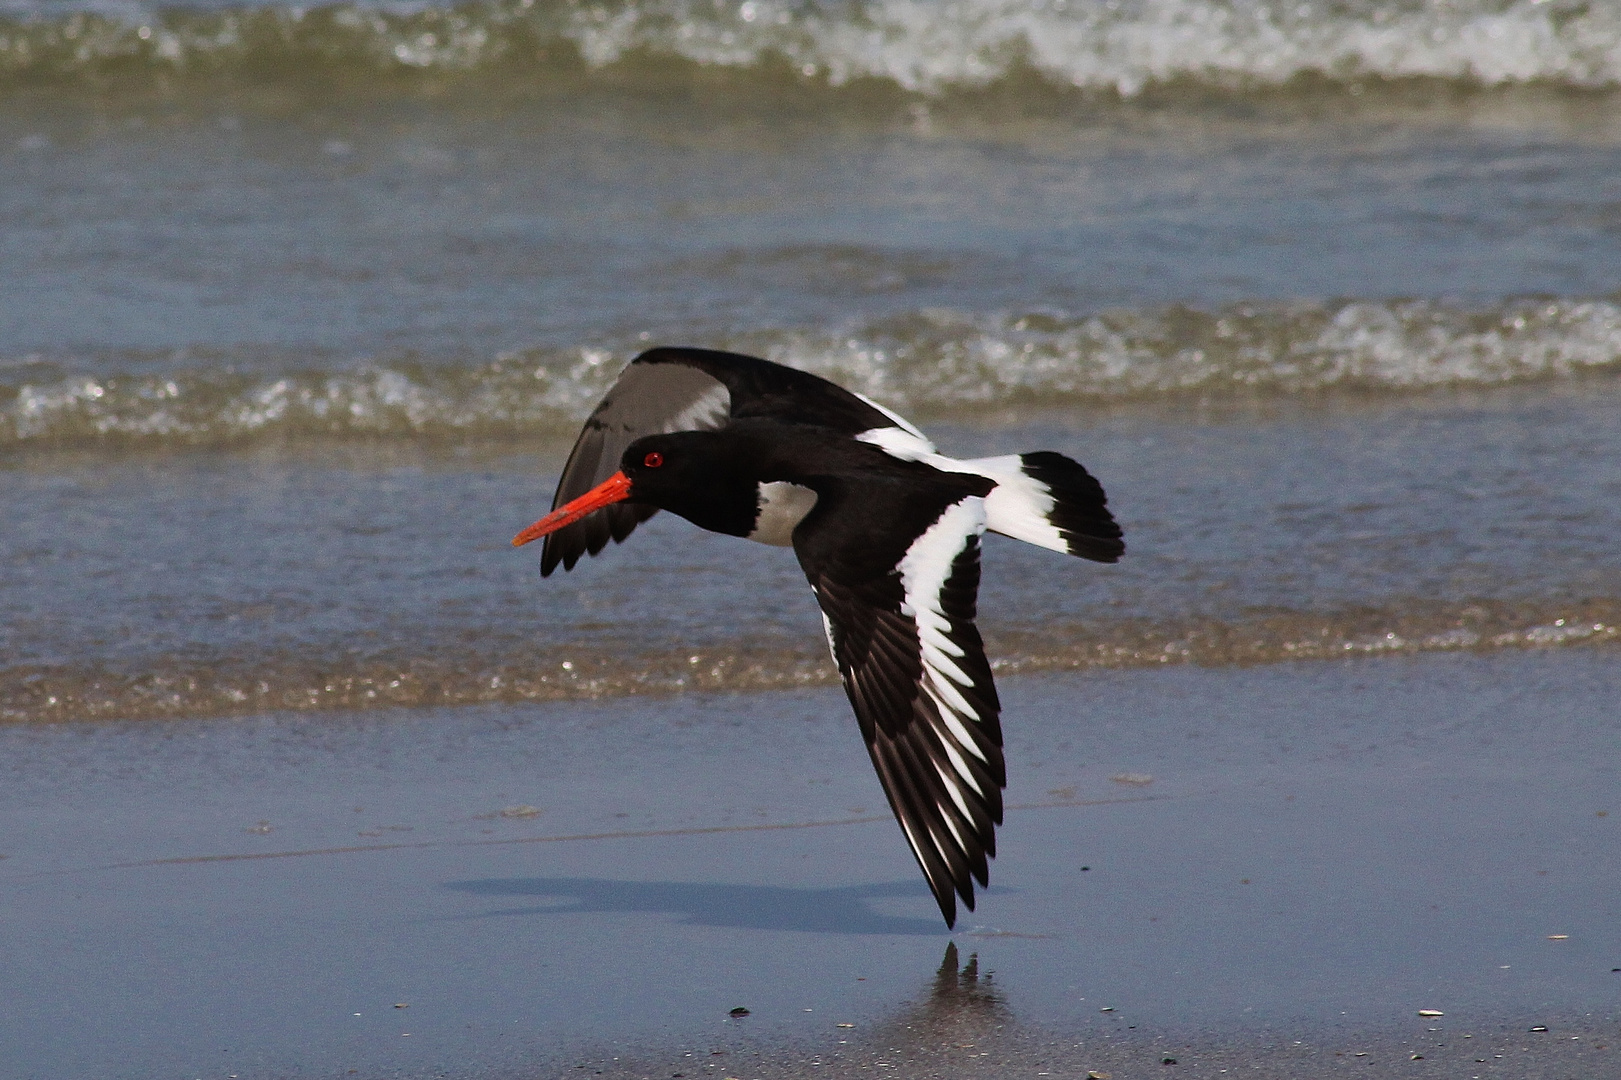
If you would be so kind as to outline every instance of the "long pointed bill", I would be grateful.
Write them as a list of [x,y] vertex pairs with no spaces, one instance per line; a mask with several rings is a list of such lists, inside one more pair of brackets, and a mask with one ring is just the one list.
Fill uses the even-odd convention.
[[617,472],[600,485],[583,495],[556,509],[515,536],[512,541],[513,546],[520,546],[548,535],[579,520],[595,510],[626,499],[630,495],[631,481],[621,472]]

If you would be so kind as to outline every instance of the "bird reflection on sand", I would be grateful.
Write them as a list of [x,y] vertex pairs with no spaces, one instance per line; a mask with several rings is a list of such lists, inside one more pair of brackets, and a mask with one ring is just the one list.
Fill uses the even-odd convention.
[[1013,1017],[990,972],[980,973],[978,953],[971,953],[965,963],[961,963],[956,942],[950,942],[946,948],[927,997],[886,1022],[876,1025],[864,1041],[902,1054],[914,1063],[934,1062],[939,1064],[981,1054],[969,1053],[996,1039],[1013,1024]]
[[949,942],[947,946],[928,999],[914,1014],[900,1022],[926,1026],[949,1024],[995,1022],[1002,1023],[1011,1019],[1004,1000],[993,983],[993,974],[980,975],[978,953],[970,953],[967,963],[958,968],[959,956],[955,942]]
[[719,1063],[716,1076],[772,1076],[784,1080],[847,1080],[883,1075],[959,1080],[997,1080],[1014,1073],[1025,1075],[1045,1065],[1026,1069],[1036,1058],[1018,1059],[1017,1046],[1022,1034],[990,972],[981,971],[977,952],[962,962],[956,943],[948,943],[938,968],[915,1000],[900,1002],[889,1016],[867,1024],[841,1024],[837,1041],[817,1039],[809,1046],[798,1039],[779,1045],[733,1029],[729,1037],[673,1055],[626,1056],[623,1048],[575,1060],[575,1068],[587,1068],[607,1080],[641,1080],[649,1075],[691,1076],[694,1058]]

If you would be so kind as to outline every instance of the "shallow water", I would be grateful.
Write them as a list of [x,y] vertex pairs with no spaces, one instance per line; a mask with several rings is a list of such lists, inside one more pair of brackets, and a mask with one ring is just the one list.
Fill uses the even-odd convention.
[[1280,109],[1056,106],[1033,118],[913,101],[948,114],[921,127],[902,99],[869,111],[825,91],[826,103],[738,99],[670,101],[588,86],[575,93],[508,90],[492,104],[485,84],[348,94],[208,86],[86,100],[83,89],[18,91],[1,127],[0,448],[258,443],[333,437],[517,437],[569,430],[631,355],[651,341],[727,345],[815,369],[924,416],[1137,399],[1488,385],[1613,371],[1621,341],[1621,232],[1617,228],[1621,143],[1609,95],[1494,116],[1492,108],[1319,109],[1297,102]]
[[1613,12],[1549,2],[1305,8],[1254,3],[741,5],[497,3],[456,7],[98,6],[15,2],[0,15],[0,563],[0,715],[13,719],[125,718],[813,684],[829,679],[810,605],[789,559],[660,520],[596,564],[542,583],[504,540],[543,510],[568,437],[625,360],[652,342],[732,346],[823,372],[912,414],[962,453],[1052,448],[1076,455],[1102,479],[1127,530],[1126,562],[1102,569],[992,543],[983,609],[995,656],[1006,669],[1251,660],[1614,641],[1621,619],[1621,567],[1615,554],[1621,347],[1621,132]]
[[[25,456],[0,474],[13,525],[0,539],[6,566],[0,704],[11,718],[140,717],[579,697],[630,692],[795,686],[832,679],[814,606],[791,553],[712,535],[666,516],[573,573],[540,580],[531,552],[511,550],[507,538],[548,506],[557,450],[359,446],[340,450],[145,453],[114,461],[89,453]],[[943,445],[970,455],[1049,447],[1075,454],[1105,480],[1131,546],[1119,566],[1100,567],[999,539],[988,541],[980,614],[992,659],[1005,671],[1597,645],[1615,642],[1621,619],[1619,394],[1603,382],[1391,402],[1182,412],[1138,408],[936,428]]]

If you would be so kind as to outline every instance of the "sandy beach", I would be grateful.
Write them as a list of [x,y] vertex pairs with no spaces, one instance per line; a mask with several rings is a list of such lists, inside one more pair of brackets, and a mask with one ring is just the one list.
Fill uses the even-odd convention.
[[1605,652],[1528,653],[1006,679],[1011,804],[990,890],[949,934],[915,875],[834,689],[310,718],[306,716],[0,728],[5,749],[7,1058],[14,1076],[563,1076],[688,1076],[915,1075],[1154,1075],[1173,1056],[1178,1075],[1368,1075],[1503,1076],[1603,1075],[1615,1058],[1620,868],[1615,842],[1615,668]]

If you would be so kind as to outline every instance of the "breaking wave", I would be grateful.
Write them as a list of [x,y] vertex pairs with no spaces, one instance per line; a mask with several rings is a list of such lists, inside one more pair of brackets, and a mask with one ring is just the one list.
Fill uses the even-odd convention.
[[1621,7],[1571,0],[858,0],[498,0],[442,6],[424,3],[351,2],[313,6],[154,5],[133,0],[8,0],[0,5],[0,80],[92,79],[114,72],[250,74],[316,65],[359,72],[473,71],[514,66],[629,70],[671,59],[736,71],[767,69],[834,85],[874,78],[918,94],[986,86],[1022,72],[1035,72],[1052,84],[1132,97],[1155,85],[1190,82],[1225,89],[1276,87],[1307,76],[1350,85],[1370,80],[1437,80],[1489,87],[1534,83],[1582,89],[1621,85]]
[[[1621,371],[1621,300],[1516,300],[1487,309],[1464,309],[1427,301],[1245,304],[1212,312],[1181,308],[1082,315],[1048,312],[978,314],[932,309],[829,331],[784,329],[696,343],[755,353],[823,374],[888,403],[927,415],[970,415],[977,411],[1197,397],[1308,395],[1332,391],[1396,393],[1448,388],[1479,388]],[[244,370],[188,358],[137,358],[119,372],[117,358],[99,360],[92,372],[74,361],[27,358],[0,364],[0,450],[136,444],[188,446],[360,438],[501,439],[570,435],[621,368],[646,343],[629,341],[587,348],[518,350],[472,366],[369,362],[324,369]]]
[[[113,666],[23,665],[0,669],[0,721],[123,720],[215,716],[254,713],[568,700],[691,691],[757,691],[836,683],[837,676],[823,649],[810,640],[751,640],[748,644],[636,653],[584,643],[540,654],[529,640],[494,640],[475,643],[423,641],[420,654],[404,657],[349,657],[337,649],[256,653],[252,660],[163,657]],[[1044,626],[1039,633],[986,628],[987,646],[999,673],[1136,668],[1193,663],[1208,666],[1466,651],[1481,652],[1578,646],[1609,647],[1621,642],[1621,598],[1554,603],[1482,601],[1454,605],[1420,602],[1407,606],[1325,613],[1278,612],[1237,620],[1131,620],[1082,626]]]

